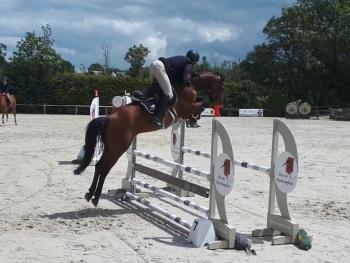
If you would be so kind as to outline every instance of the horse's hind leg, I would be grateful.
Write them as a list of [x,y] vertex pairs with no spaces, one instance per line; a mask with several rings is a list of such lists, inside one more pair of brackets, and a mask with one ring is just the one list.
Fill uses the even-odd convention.
[[17,125],[16,115],[16,111],[17,110],[13,109],[14,119],[15,125]]
[[96,188],[99,177],[99,171],[97,167],[97,163],[95,166],[95,171],[93,180],[88,192],[85,194],[84,198],[89,202],[93,196]]
[[111,151],[107,151],[109,152],[104,152],[100,160],[96,165],[97,168],[99,172],[99,176],[97,182],[97,186],[94,193],[94,196],[91,201],[93,203],[95,207],[98,205],[99,199],[101,195],[104,183],[105,180],[108,174],[112,167],[113,167],[120,157],[124,152],[124,151],[119,152]]

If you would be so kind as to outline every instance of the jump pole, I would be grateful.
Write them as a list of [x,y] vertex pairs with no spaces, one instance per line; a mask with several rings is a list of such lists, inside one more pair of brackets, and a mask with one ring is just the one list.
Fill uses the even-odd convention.
[[[234,248],[236,229],[229,225],[225,205],[225,196],[229,193],[223,193],[223,190],[217,188],[217,178],[214,174],[214,167],[226,167],[226,161],[229,161],[230,172],[231,184],[231,191],[233,186],[234,164],[233,151],[227,131],[221,123],[214,119],[212,122],[211,159],[211,164],[210,173],[201,171],[197,169],[179,164],[150,154],[146,154],[136,150],[136,137],[133,141],[127,153],[128,159],[128,167],[126,177],[122,181],[122,188],[128,193],[127,196],[144,204],[153,210],[173,220],[176,218],[180,218],[165,211],[161,211],[153,206],[153,208],[151,207],[150,202],[146,201],[137,191],[135,186],[138,184],[143,184],[144,187],[146,183],[140,183],[135,177],[136,175],[136,171],[141,172],[152,170],[158,175],[159,171],[150,168],[146,168],[136,162],[136,157],[144,158],[165,165],[176,168],[182,171],[206,177],[210,181],[209,198],[209,209],[204,208],[209,219],[212,223],[215,230],[215,235],[221,239],[214,241],[208,245],[208,249],[230,248]],[[218,139],[221,140],[223,147],[223,153],[218,156]],[[222,158],[225,161],[223,165],[219,162]],[[219,215],[218,219],[215,215],[216,211],[217,211]],[[169,175],[169,178],[175,178]],[[148,173],[147,175],[152,175]]]

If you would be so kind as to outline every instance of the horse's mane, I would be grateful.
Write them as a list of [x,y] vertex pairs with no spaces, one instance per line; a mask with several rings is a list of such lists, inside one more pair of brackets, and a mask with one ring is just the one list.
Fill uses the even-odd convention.
[[[221,73],[217,71],[216,71],[200,70],[195,73],[200,74],[212,74],[210,75],[214,74],[218,75],[222,80],[225,80],[225,76]],[[196,77],[195,75],[194,77]]]

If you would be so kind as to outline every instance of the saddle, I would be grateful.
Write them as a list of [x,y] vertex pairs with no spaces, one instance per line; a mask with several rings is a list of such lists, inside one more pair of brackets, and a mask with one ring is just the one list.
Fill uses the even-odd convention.
[[[154,82],[147,90],[138,90],[134,92],[131,96],[132,103],[137,103],[141,105],[148,113],[152,114],[154,113],[159,101],[163,95],[160,87],[158,82]],[[172,88],[173,93],[173,97],[170,102],[168,106],[174,106],[178,99],[178,96],[174,88]]]

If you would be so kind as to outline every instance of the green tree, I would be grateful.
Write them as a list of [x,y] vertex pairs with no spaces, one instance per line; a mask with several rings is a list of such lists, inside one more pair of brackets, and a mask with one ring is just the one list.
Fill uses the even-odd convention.
[[246,60],[242,62],[242,67],[248,74],[251,79],[266,87],[271,96],[275,93],[286,95],[291,100],[297,99],[308,100],[315,104],[343,104],[350,103],[350,0],[298,0],[296,4],[288,8],[283,9],[280,17],[272,17],[262,31],[267,35],[267,42],[257,46],[254,50],[248,54]]
[[5,75],[6,74],[6,70],[7,62],[5,58],[6,56],[7,46],[5,44],[1,43],[0,44],[0,77]]
[[92,63],[88,68],[88,72],[91,73],[93,73],[93,71],[102,72],[104,72],[104,68],[101,64],[97,63]]
[[130,65],[129,74],[134,77],[138,77],[140,76],[142,72],[142,68],[145,63],[145,59],[151,51],[146,47],[144,47],[141,43],[138,47],[135,45],[132,47],[130,47],[125,55],[124,60],[128,62]]
[[17,47],[18,50],[14,52],[12,57],[10,58],[9,73],[14,82],[17,87],[17,94],[20,98],[22,102],[33,103],[45,103],[53,93],[55,88],[49,85],[51,77],[58,73],[65,73],[74,72],[74,68],[72,64],[64,59],[58,54],[56,52],[53,46],[54,42],[51,36],[52,35],[52,31],[49,25],[41,27],[42,31],[42,35],[38,36],[35,32],[27,32],[24,39],[18,40]]

